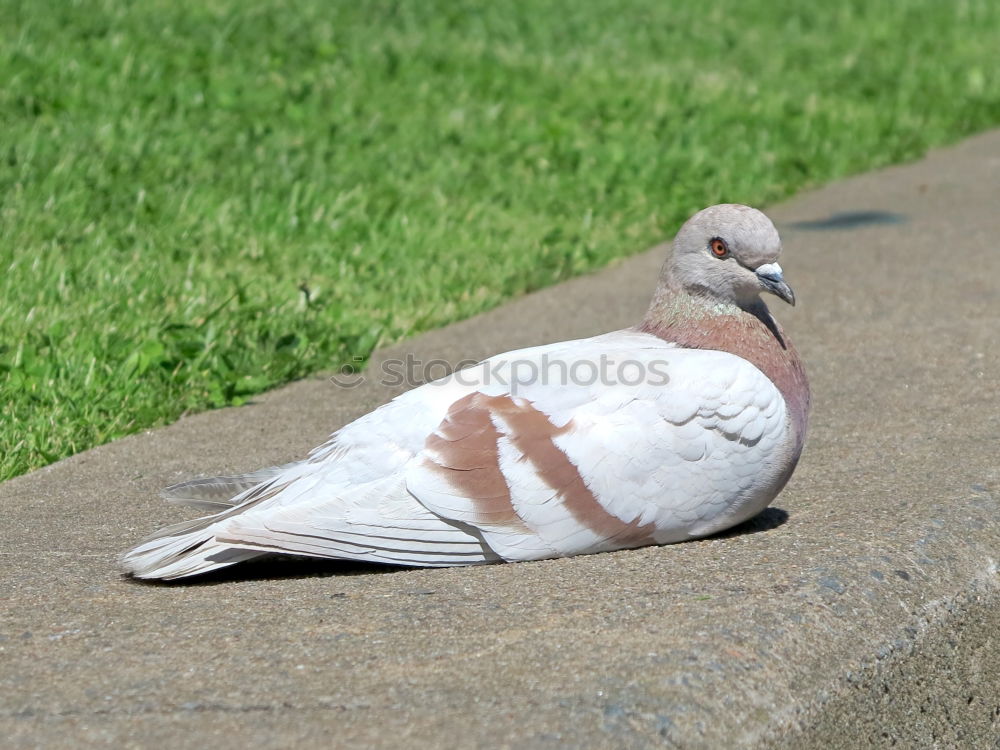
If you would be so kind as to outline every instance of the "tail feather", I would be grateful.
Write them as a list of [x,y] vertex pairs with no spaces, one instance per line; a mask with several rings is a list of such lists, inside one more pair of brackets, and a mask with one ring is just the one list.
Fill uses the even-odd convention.
[[280,466],[270,467],[246,474],[195,479],[172,485],[160,491],[161,497],[171,503],[196,507],[208,511],[216,512],[230,508],[242,501],[243,494],[254,487],[270,480],[295,465],[291,463]]
[[236,548],[231,544],[222,544],[215,540],[210,527],[200,533],[184,534],[177,536],[157,536],[140,544],[122,556],[121,563],[132,576],[142,579],[159,579],[168,580],[208,572],[260,556],[263,552]]
[[277,469],[272,468],[239,477],[217,478],[176,485],[164,492],[174,490],[173,499],[177,501],[192,500],[200,490],[199,482],[216,483],[206,485],[210,492],[217,492],[222,480],[233,480],[228,486],[249,482],[248,477],[260,478],[227,501],[213,515],[187,520],[167,526],[153,533],[120,557],[119,561],[127,573],[141,579],[171,579],[208,572],[259,556],[267,552],[242,548],[235,544],[218,542],[216,534],[226,519],[244,512],[273,496],[283,485],[275,485],[274,478]]

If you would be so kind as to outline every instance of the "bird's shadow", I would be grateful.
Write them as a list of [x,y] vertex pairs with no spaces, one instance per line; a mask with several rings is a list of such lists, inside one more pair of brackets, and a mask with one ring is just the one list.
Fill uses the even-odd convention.
[[[125,576],[125,580],[136,585],[145,585],[197,587],[242,582],[370,575],[383,575],[415,569],[409,566],[399,566],[339,560],[329,560],[278,554],[270,554],[198,576],[174,580],[143,580]],[[769,507],[752,518],[738,525],[709,536],[708,539],[723,539],[768,531],[784,525],[789,520],[789,513],[781,508]]]
[[708,539],[723,539],[773,530],[787,523],[790,517],[789,513],[783,509],[775,507],[769,507],[756,515],[740,524],[709,536]]
[[178,586],[188,587],[211,586],[231,583],[276,580],[290,580],[308,578],[322,578],[365,575],[388,574],[408,569],[404,566],[394,566],[343,560],[331,560],[280,554],[268,554],[200,575],[172,580],[145,580],[126,575],[124,579],[131,584],[173,587]]

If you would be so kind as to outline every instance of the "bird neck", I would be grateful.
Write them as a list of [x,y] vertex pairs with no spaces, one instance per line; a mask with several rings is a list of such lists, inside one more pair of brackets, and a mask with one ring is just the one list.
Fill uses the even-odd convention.
[[754,365],[772,381],[784,397],[799,448],[804,439],[810,402],[810,392],[804,368],[796,350],[762,300],[758,298],[745,306],[691,294],[670,284],[661,284],[656,293],[639,329],[684,348],[725,351],[740,357]]

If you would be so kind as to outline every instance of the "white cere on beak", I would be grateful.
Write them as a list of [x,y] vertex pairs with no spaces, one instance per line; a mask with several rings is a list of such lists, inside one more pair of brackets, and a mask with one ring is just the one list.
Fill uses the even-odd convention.
[[783,272],[779,264],[775,263],[769,263],[759,266],[755,271],[758,276],[765,277],[777,281],[783,281]]

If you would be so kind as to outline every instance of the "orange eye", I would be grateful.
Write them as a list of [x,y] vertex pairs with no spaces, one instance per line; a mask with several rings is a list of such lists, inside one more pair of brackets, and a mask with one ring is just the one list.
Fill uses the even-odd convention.
[[720,238],[713,238],[710,242],[710,248],[713,254],[717,257],[722,258],[728,255],[729,251],[727,244]]

